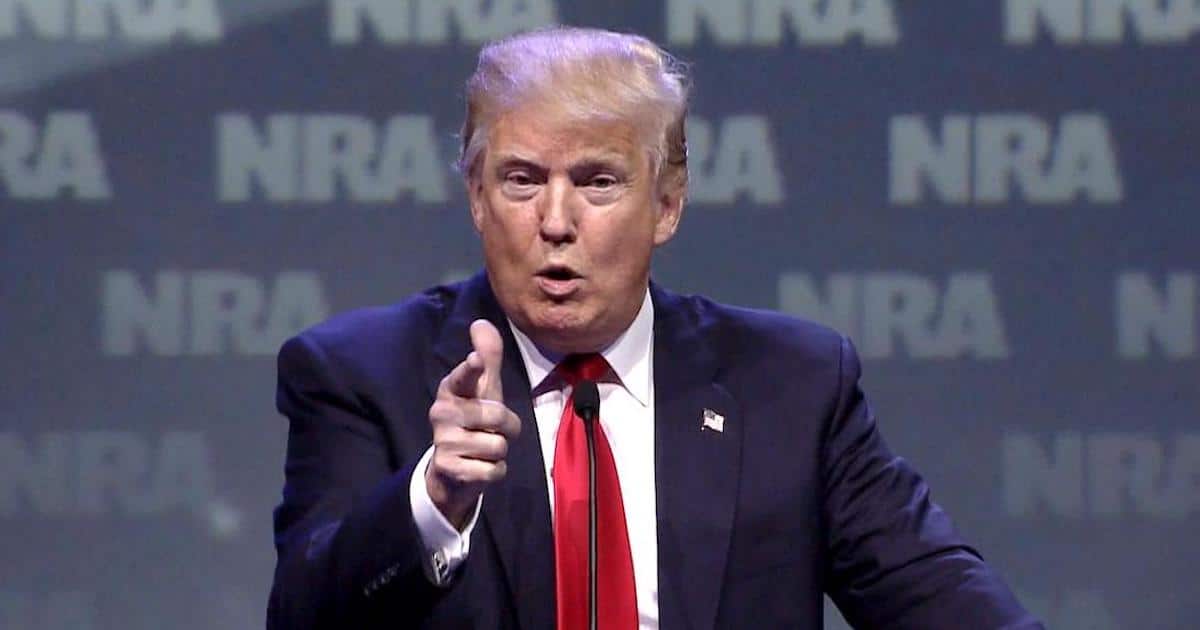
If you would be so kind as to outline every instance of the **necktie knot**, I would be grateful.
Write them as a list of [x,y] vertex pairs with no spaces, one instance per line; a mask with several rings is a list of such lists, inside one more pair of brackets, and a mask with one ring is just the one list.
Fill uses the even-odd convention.
[[608,374],[610,366],[603,356],[597,353],[570,354],[558,365],[557,369],[563,379],[569,384],[573,386],[581,380],[587,380],[598,381]]

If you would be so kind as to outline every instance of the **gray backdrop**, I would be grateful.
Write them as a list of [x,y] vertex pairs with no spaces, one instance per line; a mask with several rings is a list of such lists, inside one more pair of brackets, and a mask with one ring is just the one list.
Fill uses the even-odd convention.
[[672,288],[818,318],[852,335],[865,359],[865,383],[890,443],[922,470],[961,528],[1052,628],[1193,628],[1200,609],[1196,531],[1200,507],[1200,292],[1197,62],[1200,5],[1193,0],[558,0],[0,0],[0,208],[4,220],[0,321],[0,629],[261,628],[273,559],[269,518],[281,487],[285,421],[273,411],[274,354],[285,337],[340,310],[391,301],[476,268],[481,260],[452,163],[462,108],[460,87],[483,40],[554,21],[641,31],[694,64],[693,189],[680,235],[660,253],[655,277]]

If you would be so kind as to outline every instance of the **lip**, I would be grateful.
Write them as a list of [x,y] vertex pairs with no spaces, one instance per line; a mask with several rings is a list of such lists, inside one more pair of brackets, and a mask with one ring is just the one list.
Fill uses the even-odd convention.
[[582,275],[569,266],[556,264],[543,267],[535,275],[535,279],[538,286],[545,294],[553,298],[565,298],[579,290],[583,280]]
[[535,277],[538,286],[544,293],[553,298],[565,298],[570,296],[578,291],[582,282],[582,278],[577,277],[568,279],[556,279],[541,275]]

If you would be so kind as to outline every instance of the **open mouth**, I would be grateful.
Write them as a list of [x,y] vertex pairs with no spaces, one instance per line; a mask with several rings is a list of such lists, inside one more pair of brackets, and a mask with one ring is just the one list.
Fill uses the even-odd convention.
[[552,265],[544,268],[538,271],[537,275],[543,278],[556,281],[567,281],[583,277],[570,268],[565,266],[557,265]]
[[569,267],[561,265],[550,265],[539,270],[536,275],[538,285],[543,293],[554,300],[567,300],[581,288],[578,281],[583,276]]

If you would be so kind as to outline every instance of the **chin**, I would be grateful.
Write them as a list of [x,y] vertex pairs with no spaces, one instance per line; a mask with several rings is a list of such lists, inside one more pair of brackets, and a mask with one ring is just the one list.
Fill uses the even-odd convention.
[[548,334],[561,335],[570,335],[577,334],[586,329],[584,320],[575,309],[558,305],[542,307],[530,318],[532,328]]
[[565,353],[587,352],[596,351],[596,334],[590,320],[581,313],[578,308],[562,308],[557,305],[549,308],[539,308],[529,320],[530,325],[527,333],[535,343],[555,352]]

